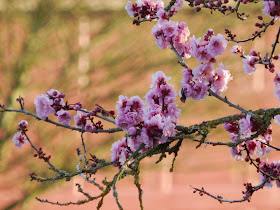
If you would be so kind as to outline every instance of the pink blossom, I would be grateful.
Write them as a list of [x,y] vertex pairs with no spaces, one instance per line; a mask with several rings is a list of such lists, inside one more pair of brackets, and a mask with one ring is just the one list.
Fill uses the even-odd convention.
[[163,135],[169,137],[171,137],[175,135],[175,128],[176,126],[174,122],[173,121],[172,117],[168,116],[168,117],[164,119]]
[[161,0],[157,0],[154,5],[155,10],[157,11],[162,8],[164,8],[164,2]]
[[156,14],[159,19],[158,21],[161,25],[164,21],[168,21],[168,14],[162,7],[161,10],[160,8]]
[[275,117],[274,115],[274,122],[278,124],[279,126],[280,124],[280,115],[276,115]]
[[243,160],[243,156],[242,158],[243,154],[243,151],[241,151],[239,145],[236,147],[231,147],[230,151],[232,156],[233,157],[237,160],[235,161]]
[[191,57],[190,52],[190,46],[188,42],[186,43],[178,42],[174,42],[173,44],[176,50],[183,59],[187,59]]
[[182,89],[180,93],[182,102],[185,99],[191,98],[194,100],[202,100],[206,98],[207,96],[207,92],[209,88],[207,84],[206,86],[204,83],[197,81],[192,81],[188,84],[184,84],[180,87],[182,87]]
[[190,32],[189,29],[186,24],[185,22],[179,22],[177,25],[178,34],[180,37],[180,41],[184,42],[188,40],[186,39],[190,36]]
[[116,108],[118,112],[126,112],[127,106],[127,104],[129,100],[127,96],[120,95],[118,98],[120,99],[117,101],[117,103]]
[[36,108],[36,112],[39,117],[43,120],[47,120],[45,119],[51,114],[55,114],[55,110],[51,107],[52,101],[45,95],[40,95],[38,96],[37,96],[34,102]]
[[156,40],[155,41],[157,46],[161,49],[165,49],[169,47],[170,45],[170,43],[169,42],[165,40],[165,38],[161,36],[161,37],[156,38]]
[[182,110],[178,109],[178,105],[175,103],[170,103],[172,104],[168,104],[166,113],[164,113],[164,116],[167,117],[171,117],[174,123],[177,124],[178,124],[179,120],[178,122],[178,119],[181,115],[181,111]]
[[230,72],[227,70],[228,66],[225,66],[221,63],[219,63],[219,67],[216,70],[216,74],[215,74],[213,82],[211,84],[211,90],[217,94],[219,95],[223,92],[227,90],[227,84],[232,78]]
[[202,63],[211,59],[212,57],[212,55],[210,55],[208,49],[206,47],[201,45],[201,47],[200,45],[198,49],[197,47],[197,50],[193,56],[201,63]]
[[264,9],[262,9],[263,14],[268,15],[271,17],[274,17],[276,20],[280,18],[280,14],[279,5],[277,1],[276,0],[274,1],[263,1],[264,7]]
[[213,29],[208,29],[204,35],[203,38],[203,45],[207,45],[209,42],[211,38],[214,34],[214,33]]
[[64,110],[61,110],[57,112],[58,117],[56,118],[58,118],[58,122],[62,123],[66,125],[69,125],[71,122],[71,115],[69,114],[70,113]]
[[[143,142],[143,136],[141,135],[137,135],[139,136],[132,137],[128,137],[127,140],[127,147],[133,152],[135,152]],[[145,147],[144,148],[140,150],[140,152],[144,152],[148,147],[147,146]]]
[[176,92],[175,92],[173,87],[166,82],[168,82],[170,78],[166,77],[163,72],[158,72],[153,75],[153,78],[150,91],[146,94],[144,98],[146,98],[146,105],[147,105],[153,110],[157,110],[161,113],[166,113],[169,104],[173,103],[176,99]]
[[280,72],[277,72],[275,78],[274,79],[274,83],[276,87],[276,88],[280,88]]
[[73,108],[76,112],[77,111],[81,109],[82,108],[82,104],[79,102],[77,103],[73,106]]
[[231,51],[232,54],[243,54],[243,50],[241,46],[235,45],[234,45]]
[[136,135],[137,131],[138,130],[134,127],[130,127],[127,132],[128,134],[128,135],[132,136]]
[[129,112],[124,115],[126,123],[127,122],[129,123],[127,124],[132,124],[133,125],[137,124],[137,116],[138,116],[137,112]]
[[182,8],[183,4],[183,0],[176,0],[176,2],[174,6],[178,8]]
[[272,140],[272,136],[269,134],[264,134],[263,136],[265,141],[267,142],[265,143],[270,143]]
[[[154,116],[159,115],[163,114],[162,113],[162,107],[159,105],[154,104],[152,105],[147,105],[149,106],[145,108],[145,110],[144,121],[149,120]],[[149,99],[146,99],[146,103],[147,101]]]
[[190,37],[189,40],[191,51],[190,50],[191,54],[191,55],[195,57],[195,56],[200,45],[201,38],[197,38],[196,40],[196,38],[193,34],[193,37]]
[[190,51],[191,55],[197,59],[200,63],[203,63],[212,59],[212,61],[214,57],[223,53],[227,46],[227,42],[224,37],[223,35],[219,34],[216,36],[213,35],[214,33],[212,29],[208,29],[206,33],[203,38],[203,40],[201,43],[201,38],[196,39],[195,36],[191,37],[189,43],[190,41]]
[[279,102],[280,100],[280,88],[275,88],[274,93],[275,97],[279,98],[278,99]]
[[[239,134],[239,130],[238,123],[234,121],[232,122],[227,122],[223,124],[224,127],[226,131],[228,131],[231,135],[234,134],[234,137],[237,137],[238,132]],[[233,139],[230,140],[234,141]]]
[[222,34],[218,34],[217,36],[212,36],[207,46],[208,51],[211,56],[214,57],[218,55],[221,55],[225,50],[227,46],[228,42]]
[[86,113],[82,111],[77,111],[77,115],[75,117],[74,115],[75,126],[78,128],[84,128],[86,124],[87,118],[87,113]]
[[209,63],[204,63],[206,64],[201,64],[192,71],[193,77],[193,78],[202,82],[206,84],[204,85],[208,85],[212,79],[214,74],[214,69],[213,65]]
[[177,28],[177,26],[175,22],[171,21],[166,21],[162,23],[162,29],[164,33],[165,36],[167,37],[171,37],[175,35]]
[[181,0],[176,0],[176,1],[173,7],[172,6],[170,12],[171,16],[175,15],[181,8],[183,5],[183,1]]
[[248,150],[250,154],[251,155],[252,155],[256,154],[257,150],[258,149],[257,144],[255,140],[250,140],[246,141],[246,147]]
[[255,63],[256,63],[258,59],[256,57],[252,56],[246,56],[244,57],[246,58],[241,60],[245,63],[243,66],[245,74],[246,73],[250,75],[254,72],[256,71]]
[[251,135],[251,115],[246,115],[246,118],[243,118],[239,120],[239,122],[240,134],[244,137],[250,137]]
[[140,123],[142,119],[144,114],[144,109],[143,111],[144,106],[144,102],[138,96],[134,96],[129,99],[128,98],[123,96],[119,96],[119,100],[117,103],[116,108],[118,112],[118,113],[117,117],[115,121],[117,126],[127,130],[131,127],[136,125]]
[[92,132],[94,129],[95,128],[92,123],[86,122],[85,127],[85,131],[88,132]]
[[192,70],[188,68],[187,68],[182,71],[183,77],[182,82],[181,80],[181,84],[188,83],[193,80]]
[[[264,159],[260,165],[260,169],[261,171],[259,172],[260,176],[260,180],[262,184],[265,180],[267,180],[265,184],[266,187],[271,188],[273,185],[274,179],[270,178],[270,177],[263,173],[261,172],[264,172],[268,174],[274,174],[271,176],[275,177],[279,177],[280,175],[280,171],[279,169],[280,165],[280,161],[273,161],[273,162],[269,164],[268,161],[267,157],[266,159]],[[279,182],[276,182],[276,186],[279,187],[280,187]]]
[[17,132],[13,137],[13,141],[15,146],[21,149],[24,143],[28,142],[28,141],[24,135],[20,132]]
[[164,3],[160,0],[159,0],[156,2],[148,0],[137,0],[136,3],[133,3],[129,1],[125,7],[126,10],[130,17],[135,17],[140,16],[140,18],[144,18],[148,19],[151,18],[155,18],[157,17],[156,14],[158,10],[164,7]]
[[264,140],[262,139],[257,139],[256,143],[257,145],[257,150],[255,154],[259,155],[260,156],[264,156],[265,153],[270,153],[271,149],[270,147],[264,144],[264,143],[268,143]]
[[146,120],[144,126],[146,130],[147,135],[149,138],[148,142],[144,142],[145,144],[154,146],[155,145],[166,142],[167,139],[168,138],[163,135],[163,126],[164,126],[162,121],[162,117],[159,115],[155,115],[157,116],[153,116],[150,120]]
[[117,161],[119,162],[114,165],[119,168],[120,168],[129,156],[129,155],[126,142],[126,138],[125,137],[121,140],[116,141],[118,142],[113,143],[111,150],[111,161]]
[[160,49],[165,49],[170,46],[170,44],[165,38],[164,33],[162,29],[162,25],[158,23],[159,24],[154,25],[154,27],[152,29],[152,33],[155,37],[156,39],[155,41],[157,45]]
[[61,94],[60,93],[58,90],[52,89],[51,90],[47,92],[47,95],[51,97],[57,97]]
[[133,3],[130,1],[128,1],[126,6],[125,7],[126,10],[130,17],[134,18],[135,17],[138,15],[138,9],[137,5]]
[[171,77],[167,77],[162,71],[158,71],[152,75],[152,81],[150,87],[151,89],[155,88],[159,88],[161,84],[162,85],[163,85],[167,83],[171,80]]

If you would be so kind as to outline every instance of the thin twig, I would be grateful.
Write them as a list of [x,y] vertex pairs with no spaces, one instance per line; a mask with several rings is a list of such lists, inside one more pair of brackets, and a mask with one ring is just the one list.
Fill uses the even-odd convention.
[[84,169],[87,168],[88,162],[87,158],[86,157],[86,148],[83,137],[83,132],[81,132],[81,136],[82,144],[84,155],[84,160],[85,162]]
[[256,40],[254,39],[258,37],[263,33],[264,33],[271,24],[273,21],[274,23],[274,17],[270,22],[266,23],[264,29],[263,29],[260,31],[259,31],[251,37],[243,40],[228,39],[226,40],[234,42],[238,43],[245,42],[252,40],[250,41]]

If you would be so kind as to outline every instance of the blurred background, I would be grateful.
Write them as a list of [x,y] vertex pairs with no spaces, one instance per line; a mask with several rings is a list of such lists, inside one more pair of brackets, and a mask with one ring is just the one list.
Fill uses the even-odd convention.
[[[182,70],[174,53],[170,50],[159,50],[151,33],[154,22],[141,24],[141,26],[132,25],[132,20],[127,14],[124,8],[127,2],[123,0],[0,0],[0,103],[10,108],[20,108],[15,99],[20,95],[25,98],[25,108],[29,111],[35,113],[34,100],[38,94],[43,94],[53,88],[65,93],[69,103],[81,101],[86,109],[91,110],[98,104],[109,110],[114,109],[119,95],[143,97],[149,89],[152,74],[160,70],[172,78],[171,83],[179,93]],[[254,167],[244,163],[235,161],[226,147],[214,147],[202,145],[198,150],[195,143],[185,140],[178,156],[173,173],[169,173],[172,157],[165,158],[160,164],[155,164],[157,157],[143,160],[140,176],[144,193],[144,206],[148,209],[241,209],[279,209],[279,190],[275,186],[271,189],[266,188],[256,193],[250,203],[236,204],[222,204],[208,197],[192,193],[190,186],[203,187],[211,193],[230,199],[238,199],[242,198],[243,182],[250,182],[254,185],[260,184],[259,177]],[[33,157],[34,152],[27,143],[20,150],[13,145],[12,138],[16,130],[18,121],[24,119],[29,121],[29,136],[37,147],[42,146],[45,152],[52,155],[51,161],[58,168],[74,172],[77,163],[76,148],[81,147],[80,133],[62,129],[23,115],[11,113],[0,113],[0,209],[57,209],[64,208],[40,203],[35,200],[35,196],[45,199],[62,202],[76,201],[83,198],[76,190],[75,183],[80,182],[85,190],[93,195],[98,191],[78,177],[68,182],[60,181],[53,183],[44,183],[30,182],[29,173],[34,172],[43,177],[54,175],[43,162]],[[222,94],[243,108],[252,110],[280,106],[273,93],[274,89],[273,79],[275,75],[260,67],[251,77],[244,73],[242,67],[243,63],[239,57],[229,54],[234,43],[229,43],[227,52],[217,57],[217,61],[229,66],[234,79],[229,83],[227,92]],[[192,36],[201,37],[208,28],[213,28],[215,33],[224,33],[224,29],[228,28],[238,35],[237,39],[249,38],[256,29],[254,25],[263,6],[259,3],[240,7],[250,15],[246,22],[239,21],[235,15],[225,16],[219,13],[212,15],[205,9],[198,13],[185,6],[173,20],[186,22]],[[190,125],[232,114],[239,113],[211,96],[202,101],[187,100],[185,104],[178,101],[182,114],[180,125]],[[110,150],[112,143],[123,137],[124,133],[115,134],[85,134],[86,150],[100,158],[110,159]],[[133,184],[133,179],[129,178],[118,183],[120,201],[126,209],[139,209],[137,189]],[[252,48],[264,54],[271,51],[270,46],[274,41],[277,31],[276,26],[268,29],[263,37],[253,42],[242,44],[247,55]],[[229,135],[219,126],[209,138],[214,141],[229,141]],[[111,178],[117,169],[111,168],[99,172],[95,177],[100,180],[105,176]],[[82,206],[68,206],[63,209],[95,209],[98,203],[94,201]],[[104,199],[104,209],[118,209],[111,195]],[[279,128],[273,123],[273,145],[279,147]],[[280,160],[280,155],[273,151],[268,156],[270,160]],[[199,64],[192,58],[186,61],[192,69]],[[277,72],[280,64],[275,62]],[[278,45],[275,54],[280,54]],[[104,125],[108,128],[113,126],[109,124]],[[275,25],[280,25],[278,20]]]

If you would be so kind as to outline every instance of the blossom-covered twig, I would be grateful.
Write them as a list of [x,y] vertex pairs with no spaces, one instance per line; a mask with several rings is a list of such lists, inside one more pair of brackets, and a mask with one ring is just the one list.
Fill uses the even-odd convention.
[[[44,120],[42,120],[39,116],[29,112],[25,110],[10,109],[5,107],[0,107],[3,110],[0,110],[0,112],[12,112],[23,113],[23,114],[31,116],[37,119],[37,120],[41,120],[55,125],[59,127],[67,128],[68,129],[77,131],[81,132],[85,132],[85,130],[84,128],[80,128],[74,127],[60,123],[53,121],[47,118]],[[122,129],[120,128],[113,128],[109,129],[97,129],[90,131],[91,133],[113,133],[122,131]],[[103,119],[107,119],[101,116],[97,116]]]

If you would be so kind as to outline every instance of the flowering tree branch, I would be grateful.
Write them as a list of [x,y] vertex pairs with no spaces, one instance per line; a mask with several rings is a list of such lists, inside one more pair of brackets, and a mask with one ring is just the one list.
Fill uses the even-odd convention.
[[[80,184],[76,184],[78,191],[87,198],[76,202],[71,201],[64,203],[50,201],[46,199],[36,198],[39,202],[62,206],[85,204],[93,200],[98,200],[97,210],[102,207],[104,198],[111,192],[119,209],[123,209],[117,190],[118,181],[128,176],[132,176],[137,189],[140,209],[144,209],[142,196],[143,192],[140,182],[140,163],[143,159],[158,155],[157,164],[169,155],[174,155],[169,172],[172,172],[183,141],[188,140],[197,142],[197,149],[203,144],[229,147],[232,156],[237,160],[244,160],[254,166],[261,177],[261,184],[254,186],[250,183],[244,183],[243,199],[237,200],[231,200],[218,196],[213,195],[201,188],[191,187],[195,192],[212,197],[220,202],[238,203],[250,200],[254,192],[266,187],[270,187],[275,183],[280,188],[280,161],[274,161],[268,164],[268,159],[260,159],[272,149],[279,151],[279,147],[271,145],[272,137],[272,119],[280,126],[280,108],[261,109],[253,111],[243,108],[220,95],[228,89],[227,84],[233,79],[228,67],[221,62],[217,63],[218,56],[225,52],[229,41],[240,43],[251,41],[265,33],[268,27],[273,26],[280,17],[278,2],[264,2],[263,13],[272,17],[270,22],[256,23],[255,26],[263,29],[254,33],[252,37],[244,40],[236,40],[230,30],[226,29],[227,39],[219,32],[216,36],[213,29],[208,29],[202,37],[190,36],[191,32],[185,22],[175,22],[170,19],[179,12],[183,5],[183,0],[171,0],[165,8],[162,1],[153,2],[149,0],[146,1],[128,2],[125,8],[130,16],[134,19],[133,23],[137,25],[144,22],[156,21],[152,31],[157,46],[161,49],[170,48],[179,59],[179,64],[183,67],[180,94],[181,103],[191,99],[198,101],[203,100],[208,96],[212,96],[241,112],[240,114],[231,115],[189,126],[179,125],[179,119],[181,112],[176,103],[177,92],[170,83],[171,78],[165,75],[163,71],[159,71],[153,74],[150,89],[145,96],[145,101],[139,96],[128,97],[120,95],[116,106],[117,116],[113,110],[109,111],[97,104],[94,110],[86,110],[80,102],[70,104],[65,98],[65,94],[53,89],[37,96],[34,102],[37,114],[29,113],[24,107],[24,99],[20,96],[17,100],[21,109],[10,109],[1,104],[0,112],[12,112],[24,114],[57,126],[63,128],[80,132],[82,151],[78,148],[76,149],[78,160],[75,171],[71,172],[58,169],[50,162],[51,155],[47,156],[41,147],[37,149],[27,134],[27,121],[23,120],[18,123],[18,131],[13,138],[14,145],[20,149],[27,141],[35,151],[34,157],[44,160],[55,174],[53,177],[40,177],[34,172],[29,174],[31,179],[40,182],[63,180],[69,181],[73,177],[79,175],[87,182],[91,184],[99,190],[94,196],[84,191]],[[113,133],[125,131],[123,138],[113,143],[111,150],[111,161],[100,159],[88,152],[84,133]],[[256,71],[256,64],[262,64],[274,74],[274,65],[271,59],[280,60],[278,55],[274,55],[279,41],[280,31],[279,27],[270,55],[267,54],[262,58],[260,53],[254,50],[250,50],[250,55],[245,55],[243,49],[239,46],[234,46],[231,52],[241,56],[245,73],[252,74]],[[258,2],[253,0],[238,0],[235,7],[228,6],[229,1],[197,0],[188,0],[189,5],[195,8],[198,13],[202,8],[210,9],[211,13],[218,11],[225,15],[236,13],[238,19],[244,20],[249,16],[239,12],[240,5]],[[214,129],[221,125],[229,133],[231,142],[225,141],[209,141],[208,137]],[[99,184],[93,176],[101,169],[112,166],[118,169],[110,181],[105,177]],[[277,73],[274,80],[276,97],[280,100],[280,73]],[[117,128],[104,129],[102,123],[99,119],[114,124]],[[200,64],[193,68],[185,61],[192,57]],[[75,126],[71,126],[72,115],[69,113],[75,113],[74,120]],[[50,116],[56,116],[58,121],[50,120]],[[257,19],[264,20],[260,14]],[[252,159],[253,155],[260,156]]]

